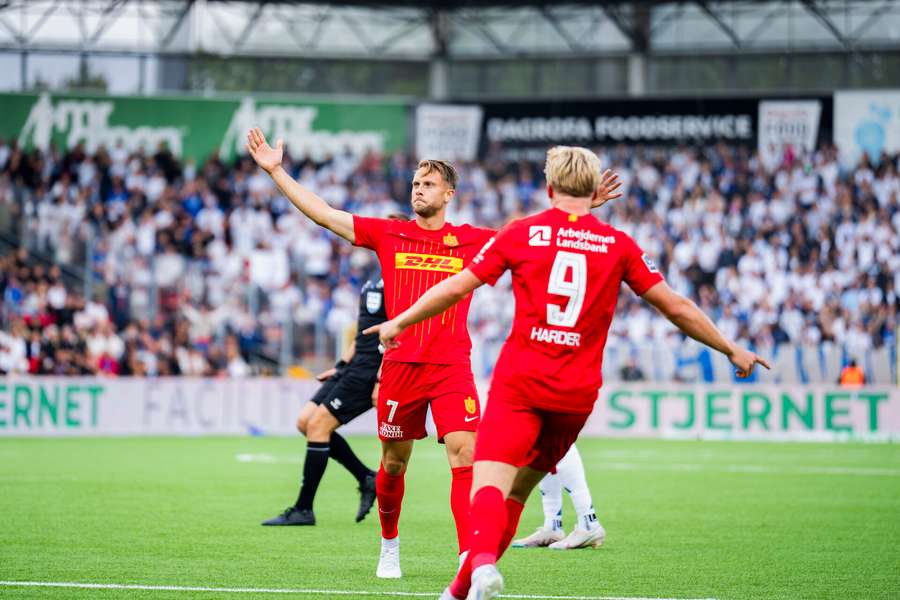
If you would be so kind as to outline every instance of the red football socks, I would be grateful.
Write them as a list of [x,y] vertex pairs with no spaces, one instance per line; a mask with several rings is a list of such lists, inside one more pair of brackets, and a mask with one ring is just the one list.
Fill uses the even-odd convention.
[[378,501],[379,515],[382,531],[382,538],[391,539],[398,537],[398,524],[401,510],[401,506],[405,488],[404,481],[404,474],[396,475],[389,475],[381,465],[376,476],[376,496]]
[[470,499],[472,480],[472,466],[451,468],[452,479],[451,483],[450,500],[451,509],[455,522],[458,539],[459,554],[469,548],[468,539],[469,529]]
[[[516,532],[521,515],[525,505],[513,499],[508,498],[505,502],[507,513],[507,524],[499,543],[497,555],[498,560],[509,546]],[[461,599],[466,597],[469,591],[471,585],[472,563],[472,552],[470,552],[450,586],[450,591],[455,597]]]
[[509,547],[514,537],[517,530],[521,515],[524,509],[524,504],[507,497],[506,503],[507,515],[507,521],[506,528],[503,533],[498,549],[497,560],[501,557]]
[[507,523],[507,512],[503,493],[495,486],[486,486],[477,491],[472,500],[470,516],[471,527],[470,546],[470,552],[473,570],[483,565],[492,564],[496,562],[500,542]]

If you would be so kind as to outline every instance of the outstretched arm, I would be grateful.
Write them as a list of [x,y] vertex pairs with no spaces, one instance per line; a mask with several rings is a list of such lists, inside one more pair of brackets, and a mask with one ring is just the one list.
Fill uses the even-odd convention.
[[759,364],[769,370],[769,365],[764,359],[728,340],[709,318],[689,299],[675,292],[662,280],[645,292],[641,297],[651,304],[683,332],[694,339],[726,355],[736,368],[739,377],[746,377],[750,375],[755,365]]
[[248,132],[246,148],[256,163],[267,172],[280,190],[291,202],[299,210],[313,221],[349,241],[355,244],[355,236],[352,215],[348,212],[335,209],[314,193],[304,188],[282,168],[283,142],[278,140],[275,148],[269,146],[260,128],[253,128]]
[[378,332],[382,344],[389,349],[399,345],[396,339],[405,329],[426,319],[441,313],[461,300],[483,284],[468,268],[455,275],[446,279],[425,292],[413,306],[391,320],[369,328],[363,332],[367,334]]

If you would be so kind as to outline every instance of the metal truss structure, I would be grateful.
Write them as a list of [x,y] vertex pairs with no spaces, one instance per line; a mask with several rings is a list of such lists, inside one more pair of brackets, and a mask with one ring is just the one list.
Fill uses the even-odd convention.
[[806,0],[783,2],[529,2],[427,2],[306,2],[195,0],[0,0],[0,49],[10,51],[136,55],[181,55],[203,53],[224,56],[281,56],[428,61],[433,58],[497,59],[539,55],[585,57],[599,54],[808,51],[849,52],[900,47],[900,0]]

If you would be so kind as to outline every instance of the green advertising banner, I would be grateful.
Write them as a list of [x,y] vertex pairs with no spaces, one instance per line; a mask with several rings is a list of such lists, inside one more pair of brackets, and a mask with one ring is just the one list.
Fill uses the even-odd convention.
[[316,159],[348,151],[359,157],[369,151],[387,152],[402,149],[407,141],[407,107],[400,102],[333,102],[245,97],[231,100],[166,97],[125,97],[55,94],[0,94],[0,138],[16,139],[25,147],[47,149],[51,143],[62,149],[83,143],[89,153],[102,145],[111,148],[120,143],[130,150],[144,149],[154,153],[161,144],[166,144],[176,156],[201,161],[217,150],[224,161],[243,153],[246,131],[258,125],[271,140],[282,138],[294,156],[310,156]]

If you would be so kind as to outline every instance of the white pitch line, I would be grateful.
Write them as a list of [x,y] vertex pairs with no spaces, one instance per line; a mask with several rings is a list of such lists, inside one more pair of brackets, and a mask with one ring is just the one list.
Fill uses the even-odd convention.
[[[11,587],[33,587],[124,590],[229,593],[270,594],[292,594],[346,596],[428,597],[435,598],[441,594],[437,592],[420,592],[345,590],[291,589],[273,588],[241,588],[159,585],[83,583],[76,582],[0,581],[0,586]],[[530,600],[717,600],[712,598],[700,599],[689,599],[646,597],[536,595],[512,594],[499,596],[503,598]]]
[[769,474],[786,474],[876,476],[900,477],[900,469],[872,467],[823,467],[800,465],[794,466],[776,467],[765,465],[743,464],[713,464],[691,463],[654,463],[602,462],[591,466],[596,469],[625,470],[683,471],[700,471],[728,473]]

